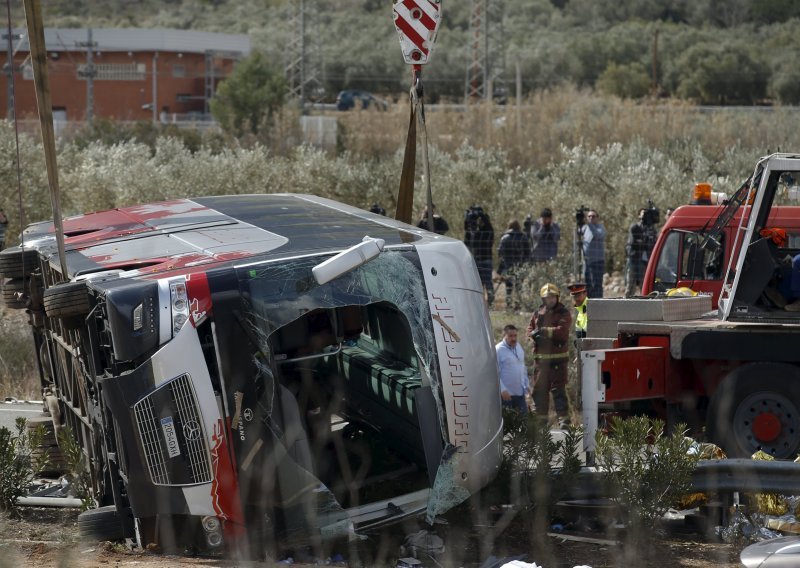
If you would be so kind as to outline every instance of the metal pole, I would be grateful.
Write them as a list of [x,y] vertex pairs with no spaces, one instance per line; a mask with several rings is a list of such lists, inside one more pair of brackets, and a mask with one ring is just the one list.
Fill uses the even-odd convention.
[[44,30],[41,10],[38,0],[24,0],[25,11],[27,23],[31,62],[33,68],[36,89],[37,105],[42,133],[42,139],[45,152],[45,162],[48,178],[58,252],[62,276],[65,280],[69,280],[66,262],[63,225],[60,208],[60,193],[59,189],[53,117],[47,63],[47,55],[44,37]]
[[490,102],[492,95],[490,92],[491,71],[490,66],[490,42],[489,33],[490,29],[489,22],[489,0],[484,0],[483,5],[483,20],[482,24],[484,37],[484,98]]
[[306,94],[306,38],[305,20],[306,16],[305,5],[305,0],[300,0],[299,4],[300,10],[300,51],[301,55],[300,72],[300,107],[302,113],[305,110]]
[[87,80],[87,98],[86,121],[90,123],[93,121],[93,106],[94,102],[93,89],[94,70],[93,57],[93,33],[91,27],[87,31],[87,69],[88,73]]
[[96,74],[96,70],[93,61],[93,50],[96,44],[93,41],[93,29],[87,28],[87,42],[76,42],[77,47],[86,47],[86,64],[83,70],[79,74],[87,80],[87,94],[85,119],[89,124],[93,121],[94,93],[93,84]]
[[517,101],[516,110],[516,125],[518,133],[522,131],[521,109],[522,105],[522,81],[521,66],[518,59],[516,62],[516,103]]
[[659,29],[657,26],[654,33],[653,41],[652,56],[652,92],[653,96],[657,96],[658,92],[658,51]]
[[152,80],[151,84],[152,90],[151,96],[152,116],[152,120],[153,124],[157,124],[158,122],[157,80],[158,72],[157,68],[158,52],[155,52],[152,59]]
[[15,118],[14,92],[12,76],[14,72],[13,49],[12,40],[16,37],[11,32],[3,36],[7,41],[7,64],[5,72],[7,79],[7,119],[12,122]]

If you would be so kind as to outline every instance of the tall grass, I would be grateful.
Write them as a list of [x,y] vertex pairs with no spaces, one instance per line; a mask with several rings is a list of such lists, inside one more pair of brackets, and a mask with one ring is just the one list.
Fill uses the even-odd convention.
[[36,399],[41,398],[33,341],[30,329],[25,320],[24,314],[17,310],[8,310],[0,306],[0,400],[10,396],[21,400]]
[[[773,150],[800,148],[800,130],[793,128],[794,110],[700,112],[697,108],[675,103],[639,104],[568,89],[536,96],[521,107],[472,107],[464,111],[440,110],[428,112],[434,199],[441,213],[450,221],[452,235],[461,238],[463,210],[472,203],[482,204],[493,219],[498,239],[508,220],[551,206],[564,234],[561,251],[570,254],[574,209],[582,204],[598,208],[609,232],[608,249],[609,268],[622,268],[625,231],[649,198],[662,208],[686,203],[692,186],[699,181],[711,181],[717,191],[730,191],[749,174],[756,158]],[[378,200],[389,212],[394,211],[408,114],[401,105],[388,111],[338,113],[341,143],[335,153],[289,144],[295,136],[286,134],[286,146],[274,143],[289,127],[276,126],[268,146],[255,141],[189,148],[178,138],[162,137],[143,143],[135,139],[115,144],[63,142],[59,149],[63,210],[70,214],[155,200],[214,194],[297,192],[325,196],[365,208]],[[21,137],[23,203],[28,222],[49,218],[49,201],[41,151],[35,137]],[[13,132],[9,124],[0,122],[0,203],[10,215],[9,241],[13,241],[22,226],[16,204],[16,177]],[[422,180],[418,177],[417,211],[423,207]]]

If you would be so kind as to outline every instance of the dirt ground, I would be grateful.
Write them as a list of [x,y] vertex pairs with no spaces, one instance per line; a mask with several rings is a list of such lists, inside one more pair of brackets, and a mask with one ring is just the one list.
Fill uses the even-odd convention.
[[[499,558],[526,555],[526,560],[547,568],[571,568],[575,566],[589,566],[593,568],[639,567],[666,568],[686,568],[739,567],[738,550],[729,544],[704,542],[695,535],[672,532],[658,536],[634,549],[611,543],[574,542],[555,537],[544,538],[545,548],[535,549],[528,535],[522,534],[512,525],[492,542],[487,553],[486,536],[493,531],[493,527],[464,527],[437,524],[431,531],[444,539],[445,552],[434,561],[419,555],[425,566],[479,566],[491,554]],[[38,568],[135,566],[144,568],[170,566],[232,567],[237,566],[260,566],[272,564],[224,560],[220,558],[169,556],[129,549],[120,544],[83,542],[78,538],[76,522],[78,510],[24,508],[18,518],[0,516],[0,568],[30,566]],[[395,566],[400,554],[400,546],[405,535],[425,527],[422,523],[412,522],[403,526],[396,526],[372,535],[352,549],[344,543],[338,553],[350,561],[333,565],[348,566]],[[583,534],[582,536],[604,540],[602,535]],[[317,563],[293,564],[300,566],[323,565],[323,561]]]

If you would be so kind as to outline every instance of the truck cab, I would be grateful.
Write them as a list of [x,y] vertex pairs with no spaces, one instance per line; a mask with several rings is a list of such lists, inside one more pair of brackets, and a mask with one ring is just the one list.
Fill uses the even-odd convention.
[[760,450],[780,459],[794,459],[800,451],[800,313],[800,252],[797,226],[798,207],[788,205],[800,198],[800,155],[778,153],[760,159],[746,181],[720,207],[688,206],[678,209],[661,231],[647,274],[645,291],[662,291],[683,285],[706,294],[696,297],[678,298],[661,295],[634,299],[595,299],[590,302],[588,336],[581,345],[583,418],[586,449],[591,452],[595,430],[603,425],[605,416],[643,414],[664,418],[668,425],[687,423],[693,435],[718,444],[731,457],[747,457]]
[[[660,231],[648,263],[641,294],[646,295],[655,292],[662,293],[674,288],[687,287],[700,294],[712,296],[712,306],[716,309],[722,288],[724,272],[733,252],[734,235],[741,219],[742,212],[738,210],[721,232],[719,239],[720,246],[707,253],[699,249],[700,234],[710,226],[722,210],[722,206],[700,205],[684,205],[675,210]],[[800,248],[800,207],[782,205],[771,208],[768,226],[783,228],[787,234],[787,241],[779,247],[778,253],[792,254]]]

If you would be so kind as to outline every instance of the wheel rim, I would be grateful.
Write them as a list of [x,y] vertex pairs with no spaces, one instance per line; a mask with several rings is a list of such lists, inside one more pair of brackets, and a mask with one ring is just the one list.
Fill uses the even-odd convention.
[[800,413],[796,404],[784,395],[774,392],[757,392],[749,395],[739,404],[734,415],[733,426],[735,435],[740,447],[750,453],[760,450],[779,458],[793,457],[798,444],[798,433],[800,433]]

